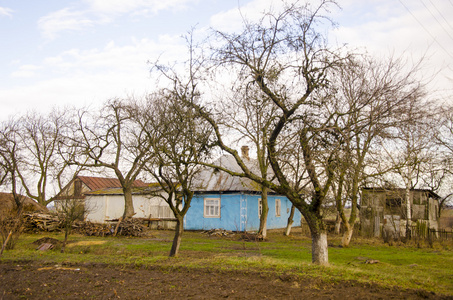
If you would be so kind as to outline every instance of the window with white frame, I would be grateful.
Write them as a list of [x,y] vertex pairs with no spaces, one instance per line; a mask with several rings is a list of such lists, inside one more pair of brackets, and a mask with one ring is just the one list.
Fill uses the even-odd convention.
[[204,217],[207,218],[220,218],[220,199],[218,198],[205,198],[204,201]]
[[258,216],[261,217],[263,208],[262,205],[262,200],[260,197],[258,200]]
[[281,215],[281,201],[280,199],[276,199],[275,202],[275,211],[276,217],[280,217]]

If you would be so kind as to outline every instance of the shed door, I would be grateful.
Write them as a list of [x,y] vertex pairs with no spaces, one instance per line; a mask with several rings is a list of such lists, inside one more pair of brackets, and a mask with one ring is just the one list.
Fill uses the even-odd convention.
[[377,212],[374,219],[374,235],[375,237],[379,237],[380,233],[380,214],[381,213]]

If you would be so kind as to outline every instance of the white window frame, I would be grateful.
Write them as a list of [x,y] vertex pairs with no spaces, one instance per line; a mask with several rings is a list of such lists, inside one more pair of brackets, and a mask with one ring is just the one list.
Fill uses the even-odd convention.
[[275,202],[275,213],[276,217],[281,217],[281,201],[280,199],[276,199]]
[[221,206],[221,199],[219,198],[204,198],[203,214],[204,218],[220,218]]

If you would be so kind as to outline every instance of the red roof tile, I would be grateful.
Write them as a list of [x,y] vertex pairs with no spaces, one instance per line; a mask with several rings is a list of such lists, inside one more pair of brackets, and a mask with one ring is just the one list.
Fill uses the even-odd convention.
[[[86,185],[87,185],[90,190],[93,191],[106,188],[120,188],[121,186],[120,182],[118,179],[112,178],[92,177],[86,176],[76,176]],[[140,180],[135,180],[133,184],[133,187],[145,187],[148,185],[147,184]]]

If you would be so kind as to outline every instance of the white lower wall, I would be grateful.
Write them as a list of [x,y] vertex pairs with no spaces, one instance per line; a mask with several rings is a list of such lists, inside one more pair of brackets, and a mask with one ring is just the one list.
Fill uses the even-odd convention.
[[[87,195],[85,201],[88,212],[85,220],[97,223],[103,223],[108,220],[120,218],[124,212],[124,195]],[[133,201],[135,214],[134,217],[139,218],[173,218],[173,215],[167,203],[161,197],[151,197],[143,195],[133,195]]]

